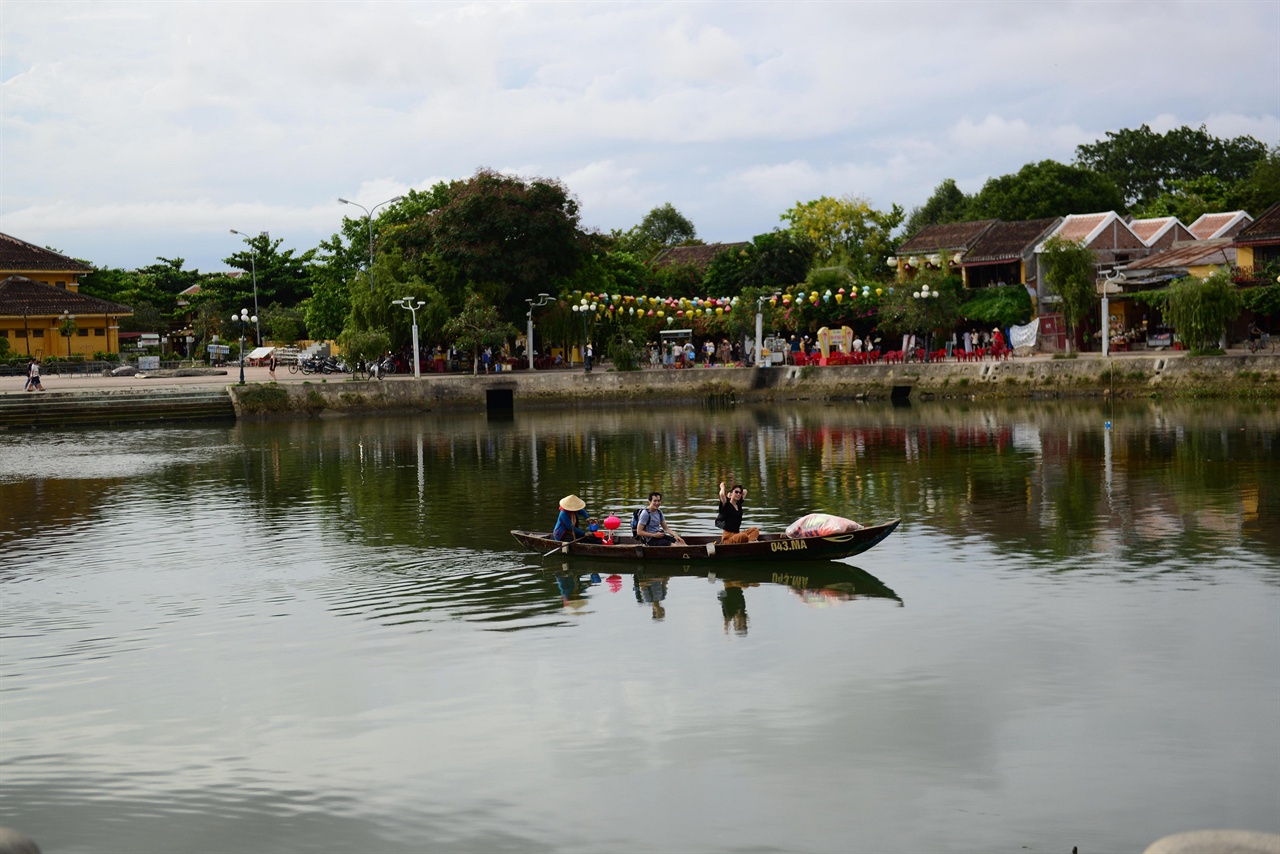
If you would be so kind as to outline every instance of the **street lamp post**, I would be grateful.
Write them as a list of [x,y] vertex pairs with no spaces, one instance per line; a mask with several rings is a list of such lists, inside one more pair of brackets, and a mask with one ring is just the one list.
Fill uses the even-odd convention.
[[420,378],[418,326],[416,320],[416,310],[426,303],[421,300],[416,300],[408,295],[392,302],[393,305],[397,305],[411,312],[412,316],[413,367],[415,379]]
[[1104,358],[1109,357],[1110,327],[1109,304],[1109,297],[1110,293],[1119,291],[1121,286],[1127,279],[1126,275],[1117,269],[1113,269],[1110,273],[1105,274],[1102,290],[1101,303],[1102,342],[1101,351]]
[[584,335],[582,351],[584,362],[584,372],[591,372],[591,365],[587,358],[587,348],[589,344],[589,337],[587,321],[587,316],[588,312],[596,312],[599,303],[588,304],[585,298],[581,300],[581,304],[573,306],[573,310],[580,314],[582,320]]
[[[920,301],[919,304],[924,306],[924,309],[927,313],[927,302],[931,299],[935,299],[940,297],[940,292],[935,289],[931,290],[928,284],[924,284],[919,291],[915,291],[912,295],[914,299]],[[924,361],[929,363],[930,359],[930,345],[932,328],[926,330],[925,334]]]
[[540,293],[537,300],[528,297],[525,301],[530,305],[527,316],[527,339],[526,343],[529,366],[530,371],[535,369],[534,361],[533,332],[533,309],[539,307],[546,305],[551,299],[550,295],[545,293]]
[[401,200],[403,196],[397,196],[374,205],[371,209],[357,203],[342,198],[338,198],[339,203],[356,206],[365,211],[369,235],[369,264],[368,271],[371,293],[373,289],[374,242],[372,224],[372,215],[378,208]]
[[[256,278],[256,247],[253,245],[251,237],[244,233],[234,229],[230,229],[230,233],[243,236],[251,251],[251,271],[254,299],[254,306],[255,328],[258,346],[261,346],[262,341],[260,327],[258,324],[257,317],[259,312],[258,299],[258,292]],[[268,232],[264,231],[259,235],[269,238]]]
[[239,362],[240,368],[239,385],[245,385],[245,375],[244,371],[245,361],[244,349],[245,335],[245,328],[250,322],[255,324],[259,321],[256,315],[250,316],[247,309],[242,309],[239,315],[233,314],[231,317],[232,322],[239,325],[239,337],[240,343]]

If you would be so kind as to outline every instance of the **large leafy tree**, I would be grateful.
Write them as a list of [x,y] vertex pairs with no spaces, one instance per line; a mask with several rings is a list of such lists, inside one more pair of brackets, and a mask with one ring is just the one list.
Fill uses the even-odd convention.
[[1047,283],[1061,298],[1061,304],[1064,320],[1070,332],[1067,339],[1067,348],[1070,353],[1077,326],[1093,307],[1097,298],[1096,283],[1096,260],[1093,252],[1079,242],[1064,239],[1056,234],[1045,242],[1045,250],[1040,257]]
[[1016,173],[989,179],[973,198],[969,214],[976,219],[996,218],[1008,221],[1017,221],[1072,214],[1124,210],[1124,197],[1109,177],[1085,168],[1045,160],[1038,163],[1025,165]]
[[908,236],[916,234],[926,226],[965,221],[971,219],[972,198],[959,189],[954,179],[947,178],[940,183],[923,206],[913,208],[902,232]]
[[227,297],[233,303],[252,308],[255,276],[259,308],[274,301],[290,307],[297,305],[310,294],[310,274],[308,269],[317,250],[309,250],[297,255],[294,249],[280,250],[283,239],[272,239],[266,231],[256,235],[243,237],[246,248],[223,259],[224,263],[243,272]]
[[[447,202],[414,228],[419,231],[425,228],[428,241],[425,248],[460,274],[459,280],[484,289],[489,303],[502,306],[509,319],[523,314],[524,300],[546,290],[554,279],[572,274],[581,262],[588,243],[580,228],[578,202],[560,181],[539,178],[525,179],[482,168],[472,178],[449,184]],[[461,303],[460,292],[449,296]]]
[[815,256],[815,245],[806,238],[798,237],[793,231],[780,229],[754,237],[746,246],[722,250],[710,263],[704,277],[704,286],[715,296],[735,296],[747,289],[766,290],[773,294],[804,281]]
[[618,250],[630,253],[643,260],[650,260],[660,251],[668,247],[698,243],[695,225],[668,201],[652,209],[639,224],[624,232],[613,232]]
[[1268,148],[1250,135],[1223,140],[1210,134],[1203,125],[1196,129],[1183,126],[1158,135],[1144,123],[1140,128],[1106,132],[1107,139],[1077,147],[1077,163],[1101,175],[1107,176],[1120,188],[1126,203],[1137,206],[1149,203],[1171,187],[1171,182],[1209,175],[1229,183],[1240,181],[1249,175],[1254,163],[1266,156]]
[[[788,230],[797,243],[812,246],[812,259],[822,266],[839,265],[846,267],[858,278],[871,278],[883,274],[884,258],[892,254],[893,242],[890,234],[903,222],[904,210],[895,203],[888,212],[877,210],[864,198],[849,195],[839,199],[824,196],[807,202],[799,202],[780,216],[788,225]],[[803,274],[793,280],[803,280]]]

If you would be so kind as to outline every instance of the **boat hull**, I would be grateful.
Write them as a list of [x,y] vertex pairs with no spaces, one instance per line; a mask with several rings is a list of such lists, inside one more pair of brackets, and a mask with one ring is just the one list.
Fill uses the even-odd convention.
[[737,544],[721,544],[718,536],[688,536],[685,545],[655,546],[642,544],[629,535],[616,537],[613,545],[607,545],[594,537],[563,543],[553,539],[549,532],[511,531],[513,537],[528,549],[549,556],[572,556],[607,559],[650,561],[796,561],[837,560],[862,553],[880,543],[901,523],[896,519],[885,523],[864,527],[849,533],[819,537],[791,538],[778,534],[764,534],[756,541]]

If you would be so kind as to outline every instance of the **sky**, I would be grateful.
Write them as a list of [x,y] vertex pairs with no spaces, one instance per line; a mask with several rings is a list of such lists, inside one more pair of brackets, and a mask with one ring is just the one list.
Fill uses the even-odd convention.
[[1146,122],[1156,131],[1203,124],[1221,138],[1245,134],[1280,145],[1280,0],[1193,2],[559,2],[78,2],[3,0],[0,4],[0,231],[102,266],[136,268],[161,257],[186,259],[186,267],[217,272],[241,243],[230,229],[282,238],[283,248],[310,249],[340,229],[343,216],[364,216],[339,196],[370,207],[411,189],[470,176],[480,167],[563,181],[580,202],[583,227],[605,231],[633,227],[653,207],[670,202],[690,219],[706,242],[745,240],[779,226],[786,208],[822,196],[862,196],[878,208],[920,206],[945,177],[972,193],[987,179],[1044,159],[1072,162],[1076,146]]

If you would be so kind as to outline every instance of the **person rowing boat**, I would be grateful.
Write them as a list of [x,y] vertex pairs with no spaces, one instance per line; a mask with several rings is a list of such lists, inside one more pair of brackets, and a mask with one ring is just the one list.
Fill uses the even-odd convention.
[[559,511],[553,532],[553,538],[563,542],[581,539],[587,536],[587,532],[578,525],[587,526],[591,520],[585,509],[585,502],[575,494],[570,494],[559,501]]

